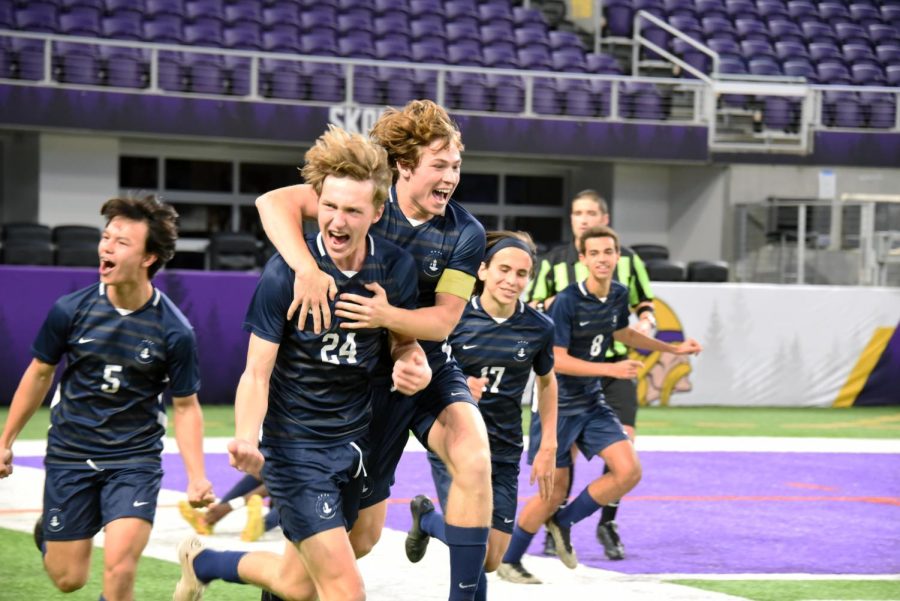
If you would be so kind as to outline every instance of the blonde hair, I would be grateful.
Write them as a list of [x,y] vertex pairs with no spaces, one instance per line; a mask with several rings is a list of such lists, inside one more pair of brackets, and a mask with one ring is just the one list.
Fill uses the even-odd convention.
[[374,183],[373,203],[376,209],[381,207],[387,198],[392,181],[391,171],[387,162],[387,152],[379,145],[359,134],[353,134],[330,124],[328,130],[318,138],[315,144],[305,155],[305,164],[301,171],[305,182],[313,187],[317,195],[321,195],[324,180],[329,176],[349,178],[360,182],[370,180]]
[[412,169],[418,166],[422,150],[436,140],[442,140],[441,151],[453,142],[462,152],[463,148],[461,133],[444,108],[430,100],[413,100],[401,109],[388,108],[376,122],[370,133],[371,137],[387,151],[391,166],[396,175],[396,167],[398,163]]

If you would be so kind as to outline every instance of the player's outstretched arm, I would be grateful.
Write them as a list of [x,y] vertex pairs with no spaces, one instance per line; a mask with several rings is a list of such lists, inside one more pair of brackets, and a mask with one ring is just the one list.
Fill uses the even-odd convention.
[[554,367],[557,373],[571,376],[588,377],[610,377],[622,379],[635,378],[643,364],[639,361],[631,360],[625,360],[617,362],[602,362],[598,363],[579,359],[570,355],[567,348],[559,346],[554,346]]
[[7,419],[0,437],[0,479],[12,474],[13,468],[12,463],[13,457],[12,446],[21,431],[36,411],[47,394],[51,386],[56,365],[46,363],[37,359],[33,359],[23,375],[13,397]]
[[617,340],[632,348],[637,348],[652,351],[666,352],[679,355],[692,354],[699,354],[702,350],[702,346],[695,340],[690,338],[679,344],[669,344],[643,334],[630,327],[625,327],[615,332],[613,336]]
[[203,449],[203,438],[204,432],[202,411],[196,393],[185,397],[173,397],[175,436],[176,440],[188,478],[188,501],[192,507],[205,507],[215,500],[211,482],[206,478]]
[[394,361],[392,379],[395,389],[406,395],[412,395],[428,386],[431,380],[432,373],[423,349],[413,338],[399,336],[391,333],[390,337],[391,351],[391,356]]
[[375,294],[370,297],[347,293],[341,294],[335,306],[335,314],[348,321],[342,322],[341,327],[350,330],[383,327],[401,336],[409,337],[421,340],[438,341],[445,340],[456,326],[465,308],[467,300],[454,294],[438,292],[434,306],[414,309],[403,309],[390,305],[382,287],[375,282],[365,286]]
[[230,464],[241,471],[248,473],[258,478],[264,460],[258,449],[259,432],[268,407],[269,380],[274,367],[279,345],[262,339],[255,334],[250,334],[246,366],[239,381],[235,401],[235,439],[228,444]]
[[555,372],[552,370],[543,376],[537,376],[538,411],[541,419],[541,444],[534,460],[530,477],[530,484],[538,483],[540,498],[545,501],[549,500],[553,490],[554,478],[556,471],[558,391]]
[[306,322],[307,313],[311,313],[313,318],[313,331],[317,334],[331,326],[331,314],[328,301],[334,298],[337,291],[334,279],[320,270],[308,249],[302,233],[302,220],[315,219],[318,211],[318,197],[310,185],[295,185],[270,191],[257,198],[256,205],[266,234],[291,268],[295,271],[294,298],[287,314],[288,321],[299,308],[298,324],[301,329]]

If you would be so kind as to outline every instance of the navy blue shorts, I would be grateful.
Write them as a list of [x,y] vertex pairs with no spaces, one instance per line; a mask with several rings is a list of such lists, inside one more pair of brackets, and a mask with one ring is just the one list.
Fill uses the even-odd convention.
[[426,449],[428,436],[431,428],[444,408],[455,402],[468,402],[474,405],[465,377],[454,360],[433,370],[431,382],[427,388],[411,397],[396,393],[376,392],[373,401],[373,416],[368,443],[367,464],[368,472],[360,507],[365,509],[389,498],[396,470],[408,440],[410,429]]
[[365,473],[363,451],[356,445],[348,443],[335,446],[318,448],[305,448],[264,446],[260,449],[266,459],[262,472],[263,480],[274,504],[278,507],[282,529],[286,538],[294,543],[298,543],[318,533],[340,527],[350,531],[358,516],[360,495]]
[[[572,467],[572,455],[570,451],[572,444],[577,444],[584,456],[589,460],[611,445],[628,438],[621,423],[611,408],[604,403],[599,403],[589,411],[580,414],[568,416],[557,416],[557,467]],[[529,441],[528,462],[531,465],[539,449],[542,435],[539,413],[532,412]]]
[[[508,534],[512,534],[517,510],[519,465],[515,463],[492,461],[492,470],[491,474],[493,503],[492,528]],[[432,475],[442,510],[446,513],[448,491],[452,480],[448,470],[445,465],[436,454],[429,452],[428,457],[431,467]]]
[[43,500],[43,527],[45,540],[56,541],[66,541],[90,539],[108,523],[119,518],[139,518],[153,524],[163,472],[158,463],[146,463],[121,467],[93,468],[86,464],[47,464]]

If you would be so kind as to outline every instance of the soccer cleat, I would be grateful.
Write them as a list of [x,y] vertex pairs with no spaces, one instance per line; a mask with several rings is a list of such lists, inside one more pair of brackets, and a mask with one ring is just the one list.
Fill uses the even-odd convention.
[[524,584],[542,584],[542,581],[528,571],[520,561],[515,563],[501,563],[496,572],[500,578],[511,583]]
[[570,527],[564,527],[558,523],[555,514],[544,525],[554,539],[557,555],[566,567],[573,569],[578,565],[577,557],[570,541]]
[[621,560],[625,558],[625,554],[624,547],[618,534],[616,521],[610,521],[608,522],[600,522],[597,527],[596,534],[598,540],[601,544],[608,559],[613,560]]
[[43,515],[41,515],[36,522],[33,531],[33,535],[34,541],[39,551],[43,554],[44,552],[44,544],[43,521]]
[[258,495],[252,495],[246,504],[247,515],[247,519],[245,527],[241,533],[240,537],[242,541],[249,542],[256,541],[264,534],[265,530],[264,522],[262,514],[262,498]]
[[542,553],[546,556],[557,556],[555,543],[553,538],[548,532],[545,535],[544,545]]
[[417,495],[410,503],[410,508],[412,516],[412,526],[408,532],[405,544],[406,555],[409,561],[413,563],[419,562],[425,555],[430,538],[430,536],[423,531],[420,526],[421,517],[426,514],[431,512],[435,509],[431,500],[427,496],[421,495]]
[[173,601],[198,601],[202,600],[204,590],[207,586],[198,579],[194,570],[193,563],[198,554],[204,550],[204,545],[196,535],[190,535],[181,541],[177,549],[178,557],[181,567],[181,577],[176,586],[173,596]]
[[184,520],[188,522],[197,534],[204,535],[211,535],[214,528],[207,523],[203,512],[191,506],[187,500],[179,500],[178,505],[180,514]]

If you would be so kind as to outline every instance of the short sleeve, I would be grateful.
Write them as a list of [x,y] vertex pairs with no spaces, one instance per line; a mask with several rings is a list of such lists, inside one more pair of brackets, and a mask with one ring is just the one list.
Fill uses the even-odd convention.
[[451,256],[445,268],[459,271],[474,277],[484,257],[486,242],[485,233],[482,225],[472,218],[464,227]]
[[244,329],[269,342],[280,344],[287,321],[286,315],[293,298],[293,273],[281,257],[276,255],[266,266],[260,278],[253,296],[243,325]]
[[40,329],[31,348],[32,355],[39,360],[52,365],[59,364],[68,347],[68,333],[71,325],[73,312],[71,308],[67,306],[63,299],[59,299],[52,307]]
[[169,362],[170,391],[173,396],[182,397],[197,393],[200,388],[200,379],[199,364],[196,339],[192,329],[172,335],[169,351],[171,355]]
[[568,348],[571,341],[571,329],[573,305],[568,294],[559,294],[550,309],[550,314],[554,324],[554,336],[553,345]]

